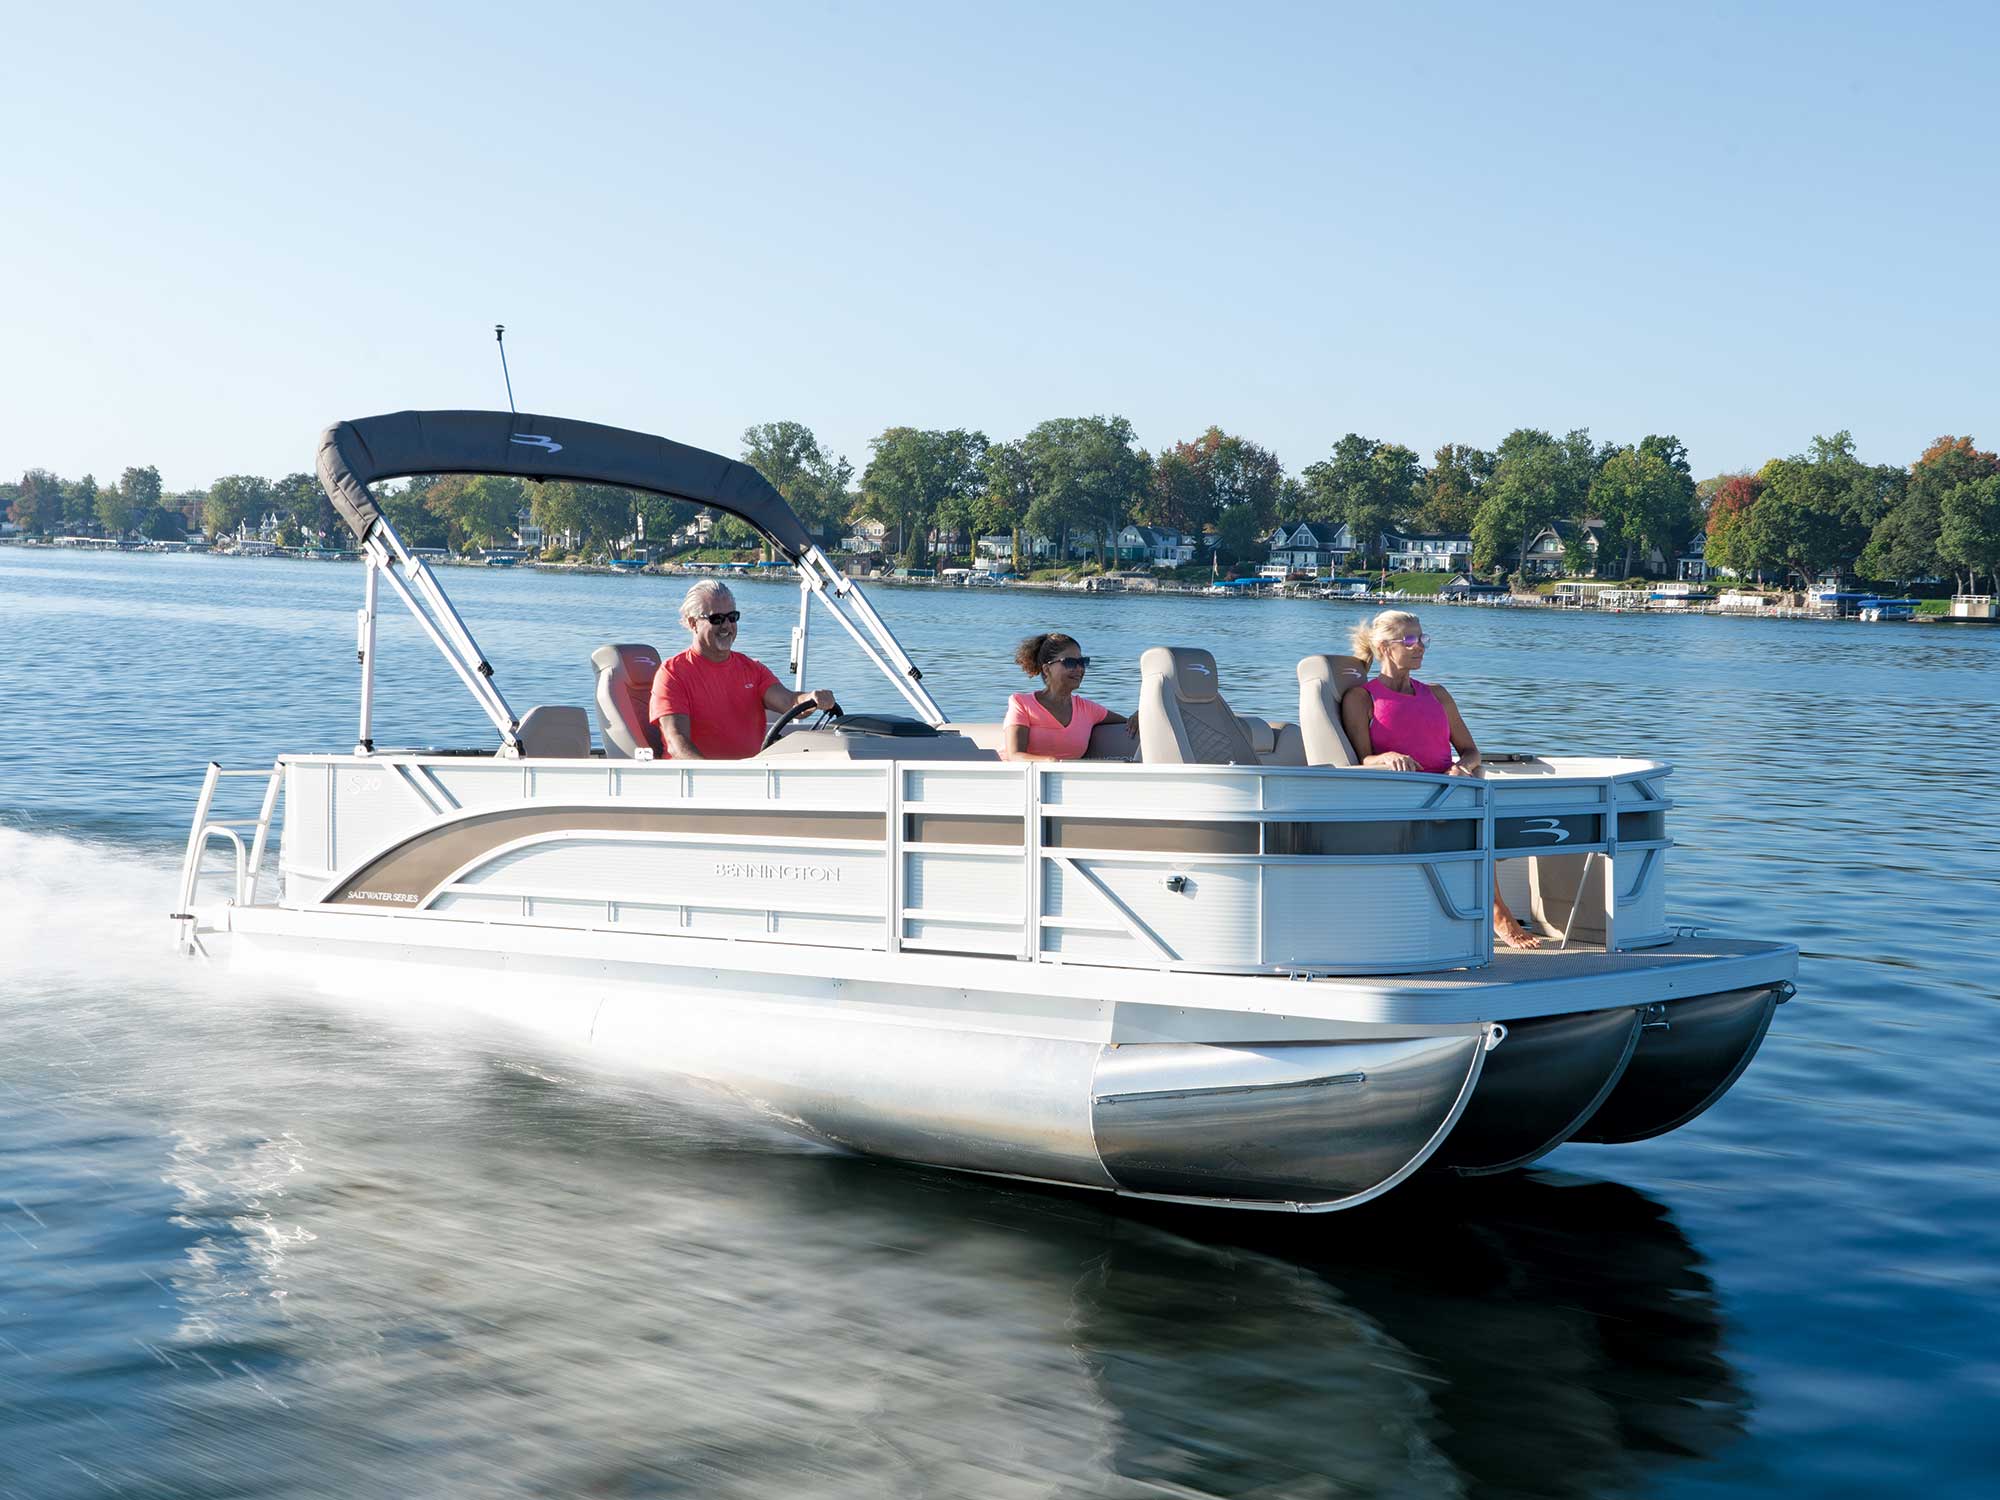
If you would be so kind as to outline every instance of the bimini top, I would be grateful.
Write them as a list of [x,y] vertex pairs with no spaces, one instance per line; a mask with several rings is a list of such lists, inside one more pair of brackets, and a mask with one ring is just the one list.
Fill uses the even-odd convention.
[[725,511],[749,523],[796,564],[812,543],[801,521],[769,482],[749,465],[662,438],[576,420],[489,411],[405,411],[339,422],[322,433],[317,459],[318,476],[332,503],[363,544],[381,513],[367,486],[384,479],[444,473],[488,474],[611,485],[653,492]]

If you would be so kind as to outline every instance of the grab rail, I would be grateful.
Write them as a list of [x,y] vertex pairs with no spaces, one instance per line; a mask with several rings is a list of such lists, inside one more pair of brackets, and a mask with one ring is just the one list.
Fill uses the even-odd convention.
[[[254,905],[270,828],[282,779],[282,763],[275,762],[267,769],[226,769],[215,762],[209,762],[199,795],[181,871],[177,909],[170,915],[176,926],[176,943],[182,953],[201,951],[194,902],[207,849],[214,840],[223,839],[234,852],[233,891],[229,905]],[[212,818],[210,814],[220,779],[263,777],[267,783],[255,818]],[[255,829],[247,848],[239,829]]]

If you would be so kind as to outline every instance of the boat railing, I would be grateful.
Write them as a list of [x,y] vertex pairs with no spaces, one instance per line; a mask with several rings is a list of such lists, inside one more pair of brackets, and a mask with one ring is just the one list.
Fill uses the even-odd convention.
[[[255,904],[266,848],[283,781],[283,763],[279,760],[266,768],[228,769],[215,762],[208,763],[199,795],[181,871],[176,910],[172,913],[179,949],[188,954],[200,948],[196,903],[205,857],[212,843],[221,842],[233,853],[229,903],[244,906]],[[244,780],[263,777],[264,791],[255,816],[221,818],[212,815],[220,783],[226,780]],[[246,846],[243,831],[251,833]]]
[[452,758],[383,751],[368,757],[285,757],[284,904],[395,918],[437,918],[1120,967],[1292,975],[1416,972],[1479,966],[1492,959],[1489,913],[1498,869],[1522,889],[1509,899],[1553,933],[1621,949],[1666,940],[1659,855],[1667,846],[1658,762],[1590,761],[1580,775],[1518,773],[1482,779],[1317,768],[895,761],[597,762]]

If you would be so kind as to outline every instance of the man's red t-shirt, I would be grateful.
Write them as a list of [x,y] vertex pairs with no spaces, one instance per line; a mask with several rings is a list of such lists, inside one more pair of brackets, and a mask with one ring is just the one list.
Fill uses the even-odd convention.
[[689,738],[704,757],[714,759],[747,759],[758,753],[766,728],[763,694],[779,680],[757,660],[733,651],[723,663],[712,662],[694,647],[663,662],[654,679],[648,709],[649,724],[671,714],[686,715],[690,722]]

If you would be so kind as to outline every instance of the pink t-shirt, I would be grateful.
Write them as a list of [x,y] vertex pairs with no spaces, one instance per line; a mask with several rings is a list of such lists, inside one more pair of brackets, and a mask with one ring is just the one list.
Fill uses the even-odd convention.
[[1061,724],[1038,699],[1032,690],[1011,695],[1002,725],[1025,725],[1028,729],[1027,750],[1030,754],[1065,759],[1082,758],[1088,746],[1091,732],[1110,713],[1105,707],[1080,695],[1071,697],[1071,719],[1068,725]]
[[652,725],[671,713],[689,716],[689,738],[703,757],[712,759],[746,759],[756,756],[765,732],[764,692],[778,681],[773,673],[756,659],[732,652],[724,663],[713,663],[692,648],[663,662],[653,682],[647,717]]

